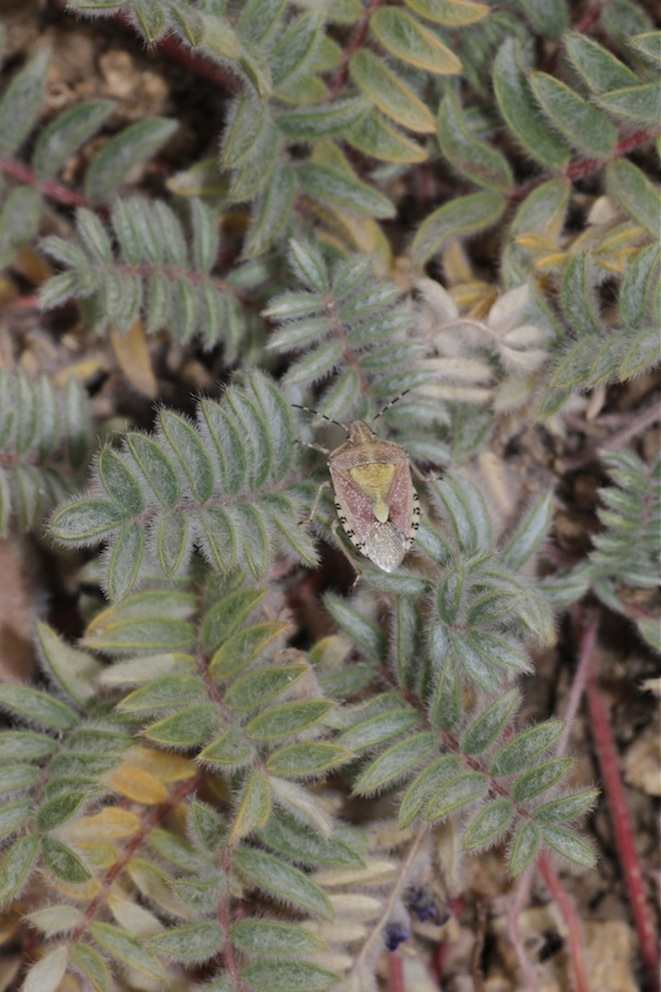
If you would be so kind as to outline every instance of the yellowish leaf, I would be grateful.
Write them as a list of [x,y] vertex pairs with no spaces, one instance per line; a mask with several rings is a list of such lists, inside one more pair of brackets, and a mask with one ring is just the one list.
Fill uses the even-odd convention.
[[142,320],[138,319],[127,332],[120,334],[111,327],[110,332],[110,338],[115,356],[121,370],[136,390],[154,400],[158,394],[158,388],[152,367],[151,358],[147,342],[147,337]]
[[444,24],[451,27],[463,26],[477,22],[487,16],[489,12],[489,8],[486,4],[464,0],[405,0],[407,6],[421,16],[436,23]]
[[67,836],[75,843],[85,844],[93,840],[97,842],[130,836],[141,827],[142,821],[135,813],[115,806],[108,806],[97,814],[82,817],[71,822],[71,826],[67,828]]
[[152,748],[140,746],[132,749],[125,757],[125,763],[157,777],[160,781],[168,783],[182,781],[195,775],[199,769],[188,759],[177,755]]
[[120,794],[134,801],[149,805],[155,805],[165,801],[169,795],[165,785],[157,778],[127,764],[123,764],[106,775],[105,780],[112,789]]

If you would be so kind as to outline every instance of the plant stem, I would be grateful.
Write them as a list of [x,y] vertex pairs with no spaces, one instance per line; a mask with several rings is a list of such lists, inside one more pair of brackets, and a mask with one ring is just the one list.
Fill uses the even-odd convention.
[[589,669],[587,685],[587,699],[595,748],[601,772],[605,796],[609,809],[615,843],[626,884],[630,904],[640,944],[643,961],[648,977],[650,989],[659,991],[659,953],[652,916],[647,901],[644,882],[619,767],[618,756],[612,731],[612,721],[599,687],[594,657]]
[[585,967],[585,958],[583,932],[579,918],[575,912],[572,901],[568,896],[546,854],[542,854],[539,859],[538,866],[543,878],[551,893],[561,913],[567,929],[576,992],[590,992]]

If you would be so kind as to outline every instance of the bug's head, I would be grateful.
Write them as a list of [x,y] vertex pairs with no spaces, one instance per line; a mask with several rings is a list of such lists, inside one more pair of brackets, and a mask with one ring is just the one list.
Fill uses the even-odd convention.
[[[366,440],[373,436],[373,432],[365,422],[357,420],[348,425],[338,421],[312,408],[297,404],[291,404],[294,408],[302,410],[319,417],[326,421],[342,428],[347,434],[350,441],[357,443],[362,440]],[[388,402],[370,421],[371,425],[411,390],[406,389],[393,399]]]

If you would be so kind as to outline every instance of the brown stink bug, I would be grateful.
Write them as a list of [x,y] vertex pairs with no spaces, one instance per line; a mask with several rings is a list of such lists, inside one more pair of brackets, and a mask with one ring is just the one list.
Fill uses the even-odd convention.
[[[412,483],[408,454],[400,444],[379,439],[364,421],[354,421],[348,426],[331,420],[347,431],[348,440],[332,452],[322,448],[328,455],[328,465],[332,481],[338,518],[347,536],[356,549],[384,571],[390,572],[396,569],[413,543],[421,514],[419,499]],[[322,491],[329,483],[324,483],[318,493],[309,519],[312,520]]]

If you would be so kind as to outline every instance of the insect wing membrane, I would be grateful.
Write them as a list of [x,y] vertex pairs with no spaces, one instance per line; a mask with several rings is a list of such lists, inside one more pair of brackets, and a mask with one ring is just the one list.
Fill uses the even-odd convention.
[[399,566],[411,543],[408,538],[391,520],[384,523],[375,523],[364,543],[362,550],[364,554],[384,571],[391,572]]

